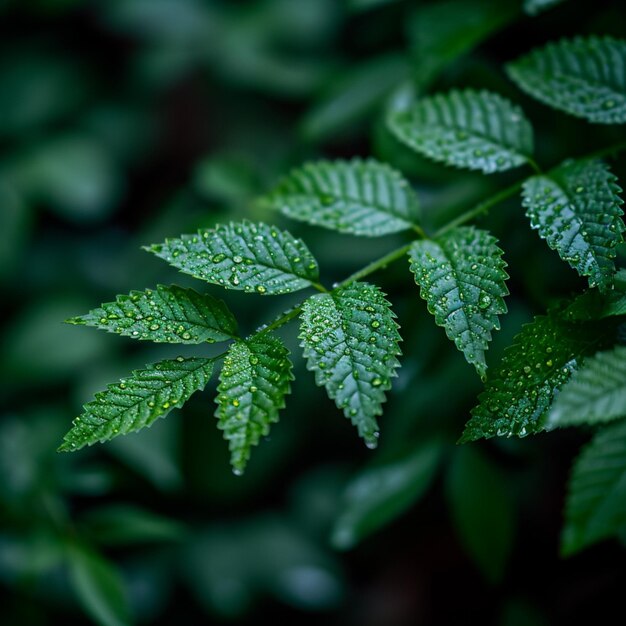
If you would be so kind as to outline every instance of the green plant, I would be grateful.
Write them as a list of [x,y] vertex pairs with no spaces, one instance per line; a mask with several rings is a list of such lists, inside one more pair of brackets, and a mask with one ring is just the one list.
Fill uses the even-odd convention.
[[[459,440],[463,443],[496,436],[521,437],[568,425],[597,424],[626,417],[626,353],[622,345],[626,276],[615,268],[616,247],[624,241],[620,189],[605,159],[625,149],[626,143],[614,144],[544,170],[533,158],[533,127],[519,106],[490,91],[468,89],[392,101],[385,123],[397,140],[418,154],[446,165],[492,174],[526,166],[534,171],[453,218],[434,232],[424,232],[418,198],[409,181],[397,170],[372,158],[313,162],[291,171],[260,203],[299,221],[355,236],[376,237],[399,232],[411,233],[406,243],[331,287],[321,284],[318,263],[303,241],[272,225],[242,221],[220,225],[145,248],[182,272],[219,287],[249,293],[251,298],[312,289],[319,291],[246,337],[239,336],[236,321],[225,304],[211,295],[172,285],[128,294],[68,322],[98,328],[140,340],[178,344],[196,344],[233,341],[220,356],[179,357],[147,366],[98,394],[75,421],[59,450],[70,451],[151,425],[205,386],[220,361],[216,421],[229,445],[234,473],[242,474],[251,451],[277,420],[293,379],[289,352],[275,331],[298,319],[303,355],[317,382],[356,428],[368,447],[377,447],[381,409],[398,368],[401,338],[391,305],[379,287],[364,280],[393,262],[405,259],[431,314],[486,384]],[[552,107],[595,124],[626,124],[626,41],[594,36],[560,40],[507,65],[508,76],[526,93]],[[488,371],[486,353],[493,332],[500,328],[499,317],[507,313],[506,262],[494,236],[470,222],[519,192],[532,229],[589,284],[589,291],[555,305],[522,329],[499,364]],[[626,523],[624,426],[618,422],[600,427],[592,442],[576,461],[567,508],[563,548],[568,553],[620,531]],[[530,13],[550,3],[527,2]],[[425,72],[425,84],[437,68]]]

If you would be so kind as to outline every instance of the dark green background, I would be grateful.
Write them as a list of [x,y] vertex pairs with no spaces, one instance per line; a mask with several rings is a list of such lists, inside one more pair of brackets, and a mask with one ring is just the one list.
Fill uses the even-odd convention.
[[[9,625],[88,624],[72,571],[73,554],[98,552],[120,572],[135,622],[144,624],[257,623],[285,617],[294,623],[387,626],[482,623],[506,626],[602,622],[611,609],[622,610],[626,559],[618,542],[605,543],[564,561],[557,554],[568,466],[587,434],[567,431],[521,440],[454,446],[482,384],[430,318],[403,261],[372,277],[389,295],[402,327],[403,366],[381,420],[381,447],[367,451],[348,422],[315,385],[299,354],[295,324],[280,332],[294,353],[296,380],[279,424],[254,453],[244,478],[234,477],[213,414],[214,382],[186,406],[144,432],[65,456],[54,452],[75,415],[94,392],[143,364],[181,353],[181,348],[139,344],[91,329],[63,326],[62,321],[127,291],[186,279],[139,247],[224,220],[247,218],[274,222],[303,237],[321,263],[323,283],[329,285],[404,242],[402,234],[372,241],[335,235],[263,212],[253,201],[291,167],[308,159],[373,155],[400,168],[415,183],[430,229],[521,176],[516,172],[485,178],[427,164],[393,141],[382,124],[386,99],[400,87],[424,86],[415,14],[424,3],[387,0],[260,0],[245,2],[177,0],[7,0],[0,2],[0,277],[3,325],[0,370],[0,623]],[[503,63],[550,39],[588,33],[626,35],[624,3],[571,1],[535,18],[520,15],[517,3],[492,2],[493,11],[505,11],[512,24],[443,69],[430,88],[489,87],[521,104],[536,128],[538,160],[547,165],[625,139],[621,128],[593,126],[547,109],[523,96],[504,76]],[[509,311],[487,357],[493,365],[522,324],[559,297],[581,289],[584,284],[531,232],[517,198],[496,208],[483,223],[500,238],[511,274]],[[298,294],[267,299],[230,292],[223,294],[247,333],[298,301]],[[355,483],[384,499],[372,515],[359,517],[346,502],[346,489]],[[399,491],[368,482],[368,468],[388,464],[397,469]],[[345,552],[335,547],[384,522],[390,523]],[[212,347],[201,347],[183,353],[213,354]]]

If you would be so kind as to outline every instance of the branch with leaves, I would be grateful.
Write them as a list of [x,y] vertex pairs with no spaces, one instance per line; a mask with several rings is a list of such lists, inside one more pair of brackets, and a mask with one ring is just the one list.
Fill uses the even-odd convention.
[[[216,418],[229,446],[233,471],[243,473],[252,449],[278,419],[293,377],[289,352],[276,332],[284,324],[299,320],[301,348],[309,370],[371,449],[377,446],[381,409],[398,369],[401,337],[391,305],[379,287],[363,280],[386,265],[404,257],[433,318],[486,383],[461,437],[460,442],[500,436],[524,436],[567,425],[598,424],[626,417],[626,352],[621,345],[626,296],[626,281],[615,266],[616,247],[623,242],[622,202],[616,178],[601,157],[624,150],[624,142],[545,171],[535,162],[533,128],[521,108],[496,93],[465,89],[436,94],[394,106],[387,117],[388,128],[398,140],[423,157],[451,166],[491,174],[525,166],[534,172],[457,217],[431,235],[424,231],[418,198],[408,179],[385,163],[361,159],[311,162],[289,172],[261,202],[290,218],[349,235],[372,238],[405,231],[414,238],[331,288],[320,283],[318,263],[304,242],[271,225],[245,221],[220,225],[145,248],[181,271],[213,285],[262,297],[309,289],[319,291],[248,337],[239,337],[235,319],[225,303],[208,294],[171,285],[129,294],[70,321],[141,340],[179,344],[196,344],[232,341],[226,352],[215,358],[177,358],[150,365],[95,396],[75,422],[60,449],[67,451],[144,428],[186,402],[192,394],[206,386],[221,359]],[[494,236],[469,222],[519,192],[532,229],[589,284],[589,291],[554,307],[524,327],[495,368],[487,369],[486,350],[507,309],[506,262]],[[626,124],[626,41],[591,36],[551,43],[508,65],[508,76],[527,94],[552,107],[595,124]],[[626,518],[623,489],[626,472],[623,421],[600,430],[577,462],[570,487],[564,549],[570,552],[617,531]],[[538,11],[547,3],[529,2],[529,12]]]

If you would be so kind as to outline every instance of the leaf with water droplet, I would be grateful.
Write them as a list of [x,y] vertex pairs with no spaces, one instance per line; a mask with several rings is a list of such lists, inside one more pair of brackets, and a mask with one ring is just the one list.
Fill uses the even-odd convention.
[[615,271],[614,258],[616,254],[616,246],[623,241],[622,200],[619,195],[621,191],[614,176],[606,165],[598,161],[569,161],[546,176],[534,176],[525,182],[523,188],[523,204],[531,221],[531,225],[548,244],[553,249],[581,275],[588,277],[590,286],[597,286],[603,291],[611,290]]
[[382,413],[382,404],[385,400],[385,391],[391,389],[391,380],[399,363],[396,357],[400,354],[398,327],[390,304],[379,287],[361,282],[356,282],[329,293],[316,295],[305,301],[302,308],[300,337],[308,369],[314,371],[317,385],[326,387],[328,395],[352,422],[369,447],[377,446],[379,429],[376,417]]
[[305,164],[282,179],[271,193],[261,200],[289,217],[340,232],[363,236],[374,237],[409,229],[418,224],[420,219],[417,197],[409,184],[401,174],[387,165],[373,160],[354,159],[350,161],[323,161]]
[[87,445],[106,441],[116,436],[130,433],[149,426],[158,418],[164,416],[174,408],[180,408],[195,392],[204,388],[212,375],[214,360],[206,358],[178,358],[149,365],[147,369],[134,371],[130,377],[123,379],[120,383],[109,385],[107,390],[96,394],[95,400],[86,404],[83,413],[74,420],[73,427],[66,435],[58,451],[75,451]]
[[162,244],[156,244],[146,248],[178,269],[197,278],[226,288],[258,293],[264,295],[284,294],[306,288],[319,281],[318,264],[305,244],[286,231],[281,231],[266,224],[244,221],[239,223],[232,223],[201,231],[196,235],[183,235],[177,239],[168,239]]
[[127,295],[118,295],[115,302],[106,303],[84,315],[69,319],[68,323],[79,325],[87,325],[133,338],[158,342],[195,344],[205,342],[212,343],[226,340],[235,336],[237,332],[236,320],[224,302],[208,294],[201,294],[191,289],[174,286],[158,285],[155,291],[150,289],[143,292],[134,291]]
[[218,428],[222,430],[225,438],[229,443],[233,471],[238,475],[243,473],[251,452],[251,447],[258,444],[261,438],[269,434],[270,425],[278,421],[279,410],[285,407],[285,397],[290,391],[290,382],[293,378],[289,352],[277,335],[264,333],[245,340],[239,340],[232,344],[225,358],[218,387],[216,416],[218,420]]
[[485,91],[468,90],[462,91],[452,91],[446,94],[437,94],[431,97],[418,99],[410,106],[391,113],[387,123],[392,133],[403,143],[428,158],[456,167],[491,173],[507,170],[527,163],[533,151],[533,135],[532,128],[520,109],[499,95]]
[[545,104],[591,122],[603,124],[626,124],[626,40],[592,36],[585,38],[579,37],[548,43],[545,47],[537,49],[509,64],[507,70],[510,77],[522,90]]
[[416,241],[409,250],[410,266],[416,282],[420,287],[420,295],[427,301],[428,309],[435,317],[436,323],[444,328],[447,335],[475,368],[481,377],[485,376],[487,368],[485,357],[492,331],[500,328],[498,316],[506,313],[507,309],[503,298],[509,293],[504,282],[509,277],[505,271],[506,264],[502,257],[503,252],[497,245],[497,240],[487,232],[471,227],[460,227],[450,231],[436,240],[426,240]]
[[543,431],[548,427],[546,420],[555,392],[566,383],[585,357],[607,347],[615,340],[617,321],[603,322],[573,323],[563,320],[561,313],[565,305],[544,315],[536,317],[533,322],[525,325],[506,351],[500,365],[490,372],[484,392],[479,396],[479,404],[473,409],[460,443],[497,436],[523,436]]

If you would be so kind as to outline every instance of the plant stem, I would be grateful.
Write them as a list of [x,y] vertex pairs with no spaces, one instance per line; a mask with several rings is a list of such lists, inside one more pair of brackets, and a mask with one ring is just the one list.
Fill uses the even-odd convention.
[[[522,178],[508,187],[500,191],[466,211],[443,226],[432,237],[436,238],[455,228],[464,224],[481,215],[486,213],[493,207],[518,193],[527,178]],[[320,284],[315,283],[312,286],[322,293],[331,293],[336,289],[362,279],[396,261],[406,255],[413,243],[413,241],[392,251],[349,276],[345,279],[333,286],[333,290],[330,292]],[[302,303],[288,310],[269,324],[260,328],[255,334],[260,335],[277,329],[298,316],[302,311]],[[577,158],[581,160],[594,159],[615,155],[620,152],[626,150],[626,140]],[[421,227],[415,225],[413,229],[418,235],[417,239],[428,239],[427,235]],[[542,175],[542,170],[533,159],[529,157],[528,163],[538,175]],[[553,171],[556,167],[549,170]]]

